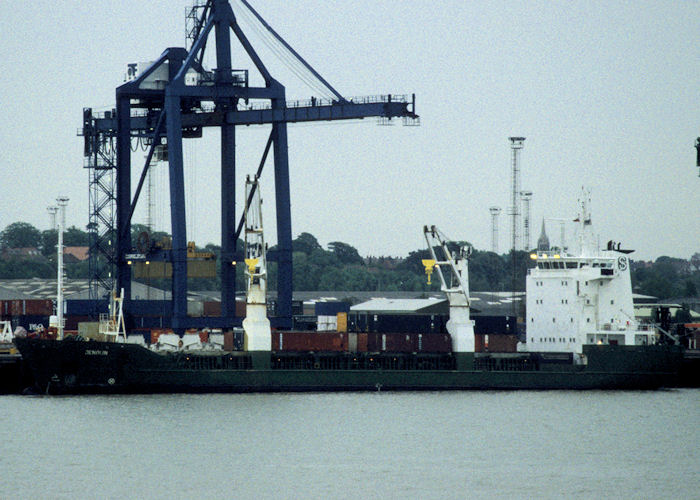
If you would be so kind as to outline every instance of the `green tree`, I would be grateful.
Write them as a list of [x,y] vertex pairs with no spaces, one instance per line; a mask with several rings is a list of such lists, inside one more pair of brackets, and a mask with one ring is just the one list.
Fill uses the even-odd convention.
[[28,260],[23,259],[7,261],[0,260],[0,278],[7,279],[16,279],[39,278],[48,279],[56,277],[56,269],[55,264],[33,260]]
[[25,248],[29,247],[38,248],[41,246],[42,240],[41,232],[32,225],[25,222],[16,222],[7,226],[0,234],[0,248]]
[[469,260],[469,271],[470,289],[476,291],[503,291],[511,287],[506,285],[509,274],[509,266],[503,258],[495,253],[475,250]]
[[310,233],[302,232],[297,238],[292,241],[292,248],[294,252],[303,252],[309,254],[317,250],[323,250],[322,246],[318,242],[316,238],[312,235]]
[[41,232],[41,243],[40,247],[41,251],[44,256],[48,256],[55,255],[57,251],[57,245],[58,235],[56,230],[45,230]]
[[348,265],[357,264],[364,265],[364,261],[355,248],[348,244],[337,241],[329,243],[328,248],[337,258],[340,263]]
[[692,267],[693,267],[695,271],[700,271],[700,252],[696,252],[691,256],[690,263]]
[[89,237],[88,233],[74,226],[70,226],[64,233],[64,246],[89,246]]

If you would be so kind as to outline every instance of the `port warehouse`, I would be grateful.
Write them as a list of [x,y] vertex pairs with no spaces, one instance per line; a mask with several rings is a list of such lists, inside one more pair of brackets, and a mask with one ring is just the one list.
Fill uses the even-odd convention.
[[[441,352],[449,345],[446,327],[449,316],[449,305],[441,292],[341,291],[298,291],[293,297],[294,331],[337,332],[326,337],[328,350],[348,350],[355,346],[372,350],[430,350]],[[514,352],[518,339],[525,339],[522,325],[513,319],[517,315],[522,317],[524,294],[505,292],[471,292],[472,318],[475,322],[476,351]],[[0,319],[11,320],[13,329],[20,326],[30,331],[41,325],[48,326],[50,315],[54,314],[56,281],[48,279],[0,279]],[[132,307],[136,317],[129,326],[131,331],[143,333],[146,342],[152,342],[169,327],[167,319],[172,313],[169,292],[135,282],[132,289]],[[67,280],[65,288],[65,326],[68,331],[78,331],[80,323],[95,322],[96,318],[90,316],[93,304],[88,300],[88,280]],[[188,291],[188,315],[199,317],[215,317],[221,314],[220,292],[216,291]],[[273,337],[273,350],[303,350],[309,340],[295,332],[281,332]],[[654,297],[635,295],[635,311],[639,320],[650,320],[659,303]],[[236,316],[245,316],[245,297],[241,294],[236,301]],[[237,348],[241,345],[241,336],[227,337],[225,344]],[[276,293],[269,292],[269,314],[274,315]],[[99,312],[107,313],[107,299],[99,302]],[[356,332],[370,335],[361,337],[341,335],[345,332]],[[693,323],[700,323],[700,314],[691,311]],[[679,304],[662,304],[674,310]],[[401,337],[401,333],[412,334]]]

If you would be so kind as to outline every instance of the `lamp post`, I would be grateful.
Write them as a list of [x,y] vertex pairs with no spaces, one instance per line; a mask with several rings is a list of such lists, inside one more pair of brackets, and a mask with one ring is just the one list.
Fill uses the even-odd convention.
[[57,204],[59,208],[60,214],[58,225],[57,262],[57,308],[58,330],[58,339],[63,341],[64,335],[64,320],[63,301],[64,282],[63,253],[63,233],[65,229],[65,211],[69,198],[60,195],[57,199]]

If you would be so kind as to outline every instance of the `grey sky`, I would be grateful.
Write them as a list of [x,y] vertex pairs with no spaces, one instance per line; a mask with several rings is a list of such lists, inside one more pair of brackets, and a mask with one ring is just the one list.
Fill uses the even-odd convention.
[[[501,205],[500,250],[508,248],[509,154],[508,135],[527,136],[522,156],[522,188],[532,190],[533,240],[538,236],[542,217],[575,217],[576,199],[582,185],[592,188],[594,223],[604,242],[611,238],[637,250],[636,259],[668,255],[686,258],[700,249],[700,180],[695,164],[693,141],[700,133],[700,2],[608,2],[318,1],[251,1],[264,18],[344,96],[416,93],[421,127],[378,127],[374,120],[339,124],[291,125],[289,134],[293,235],[310,231],[324,244],[336,240],[351,243],[364,255],[402,255],[423,246],[421,226],[434,223],[453,238],[471,241],[477,248],[490,249],[490,205]],[[85,228],[88,215],[88,174],[82,167],[82,139],[76,136],[83,106],[109,110],[128,63],[156,59],[167,46],[184,46],[184,16],[189,0],[97,2],[39,0],[6,4],[2,34],[4,78],[0,79],[0,172],[4,185],[0,227],[21,219],[45,230],[49,222],[46,209],[60,193],[71,197],[67,223]],[[204,139],[185,145],[188,206],[188,237],[201,245],[219,240],[218,134],[209,130]],[[268,129],[239,129],[237,199],[242,200],[244,174],[256,171]],[[272,73],[288,87],[288,98],[308,98],[313,94],[251,36]],[[273,170],[269,164],[262,180],[267,239],[274,242]],[[160,225],[167,224],[167,198],[157,202]],[[558,225],[550,225],[549,236],[557,244]],[[134,177],[138,176],[143,162],[135,155]],[[251,68],[247,61],[238,59],[233,66]]]

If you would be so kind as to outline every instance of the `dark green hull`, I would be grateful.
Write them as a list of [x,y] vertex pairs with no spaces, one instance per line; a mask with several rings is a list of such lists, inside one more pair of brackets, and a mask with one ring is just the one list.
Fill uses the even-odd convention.
[[200,353],[156,353],[138,345],[94,342],[17,339],[16,343],[35,379],[35,391],[72,394],[87,393],[243,392],[419,390],[614,389],[652,389],[675,386],[682,361],[682,350],[672,346],[591,346],[585,350],[586,364],[576,364],[565,356],[546,354],[434,354],[368,353]]

